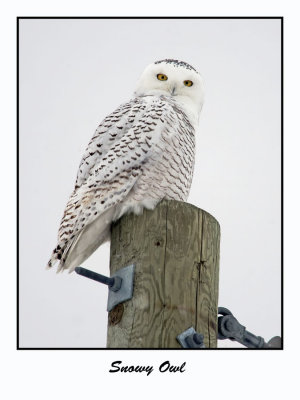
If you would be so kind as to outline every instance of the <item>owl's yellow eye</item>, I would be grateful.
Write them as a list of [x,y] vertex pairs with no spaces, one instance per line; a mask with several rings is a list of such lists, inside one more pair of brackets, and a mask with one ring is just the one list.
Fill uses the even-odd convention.
[[183,82],[185,86],[191,87],[193,84],[193,82],[189,80],[186,80]]
[[165,81],[169,78],[164,74],[157,74],[157,79],[163,81]]

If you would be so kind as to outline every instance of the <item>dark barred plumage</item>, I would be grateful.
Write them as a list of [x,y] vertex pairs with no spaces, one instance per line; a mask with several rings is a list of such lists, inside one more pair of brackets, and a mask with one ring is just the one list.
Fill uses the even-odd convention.
[[110,226],[111,222],[130,210],[138,214],[144,207],[153,209],[162,198],[186,201],[191,187],[194,164],[195,138],[195,121],[187,116],[187,108],[174,96],[162,95],[140,95],[122,105],[104,119],[97,129],[82,157],[74,189],[67,204],[60,226],[58,236],[58,243],[52,254],[48,267],[58,263],[58,271],[67,268],[72,270],[89,256],[100,245],[109,238]]
[[153,64],[159,64],[163,63],[167,64],[171,64],[176,67],[183,67],[189,70],[193,70],[194,72],[198,73],[194,67],[193,67],[189,64],[185,62],[177,60],[171,59],[166,59],[164,60],[157,61]]

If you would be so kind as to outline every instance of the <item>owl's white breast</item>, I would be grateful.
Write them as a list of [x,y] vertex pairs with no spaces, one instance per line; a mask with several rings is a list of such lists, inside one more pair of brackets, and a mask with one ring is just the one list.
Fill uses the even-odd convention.
[[[153,209],[159,201],[164,198],[182,201],[186,201],[191,187],[194,164],[195,140],[195,134],[196,118],[193,114],[193,110],[188,108],[190,103],[181,101],[175,97],[161,96],[144,96],[145,101],[153,107],[153,114],[149,114],[144,122],[150,125],[156,121],[156,128],[150,133],[153,144],[151,154],[143,165],[141,175],[124,201],[116,207],[115,220],[127,212],[141,213],[144,208]],[[161,116],[159,120],[155,119],[156,114],[159,110],[161,112]],[[157,139],[153,141],[153,135]]]

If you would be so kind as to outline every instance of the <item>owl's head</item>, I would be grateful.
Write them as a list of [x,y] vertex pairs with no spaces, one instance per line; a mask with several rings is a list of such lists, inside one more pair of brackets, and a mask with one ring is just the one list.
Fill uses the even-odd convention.
[[162,95],[174,97],[179,102],[185,104],[189,107],[193,106],[195,112],[199,114],[203,105],[204,93],[203,82],[200,74],[190,65],[185,62],[171,59],[165,59],[167,60],[157,61],[146,67],[139,80],[135,92],[135,96],[152,95]]

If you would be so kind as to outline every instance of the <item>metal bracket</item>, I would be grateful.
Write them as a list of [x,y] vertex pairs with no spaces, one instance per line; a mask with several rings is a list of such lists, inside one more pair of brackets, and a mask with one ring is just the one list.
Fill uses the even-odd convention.
[[133,292],[134,273],[135,269],[135,263],[130,265],[122,268],[115,272],[110,278],[103,275],[87,269],[82,267],[76,267],[75,270],[76,273],[107,285],[109,288],[108,300],[107,307],[107,311],[111,311],[116,305],[132,298]]
[[134,281],[135,263],[130,265],[122,268],[115,272],[112,276],[112,278],[121,278],[122,281],[119,290],[115,291],[109,290],[107,307],[107,311],[111,311],[116,305],[132,298],[133,294],[133,285]]
[[178,342],[180,343],[183,348],[205,348],[205,346],[203,340],[204,336],[201,334],[197,333],[193,327],[190,327],[190,328],[178,335],[177,338]]
[[277,336],[272,338],[267,344],[261,336],[257,336],[246,330],[245,326],[241,325],[236,318],[232,315],[231,311],[223,307],[218,307],[218,314],[221,314],[222,316],[218,318],[218,339],[222,340],[227,339],[238,342],[249,348],[281,348],[281,338]]

